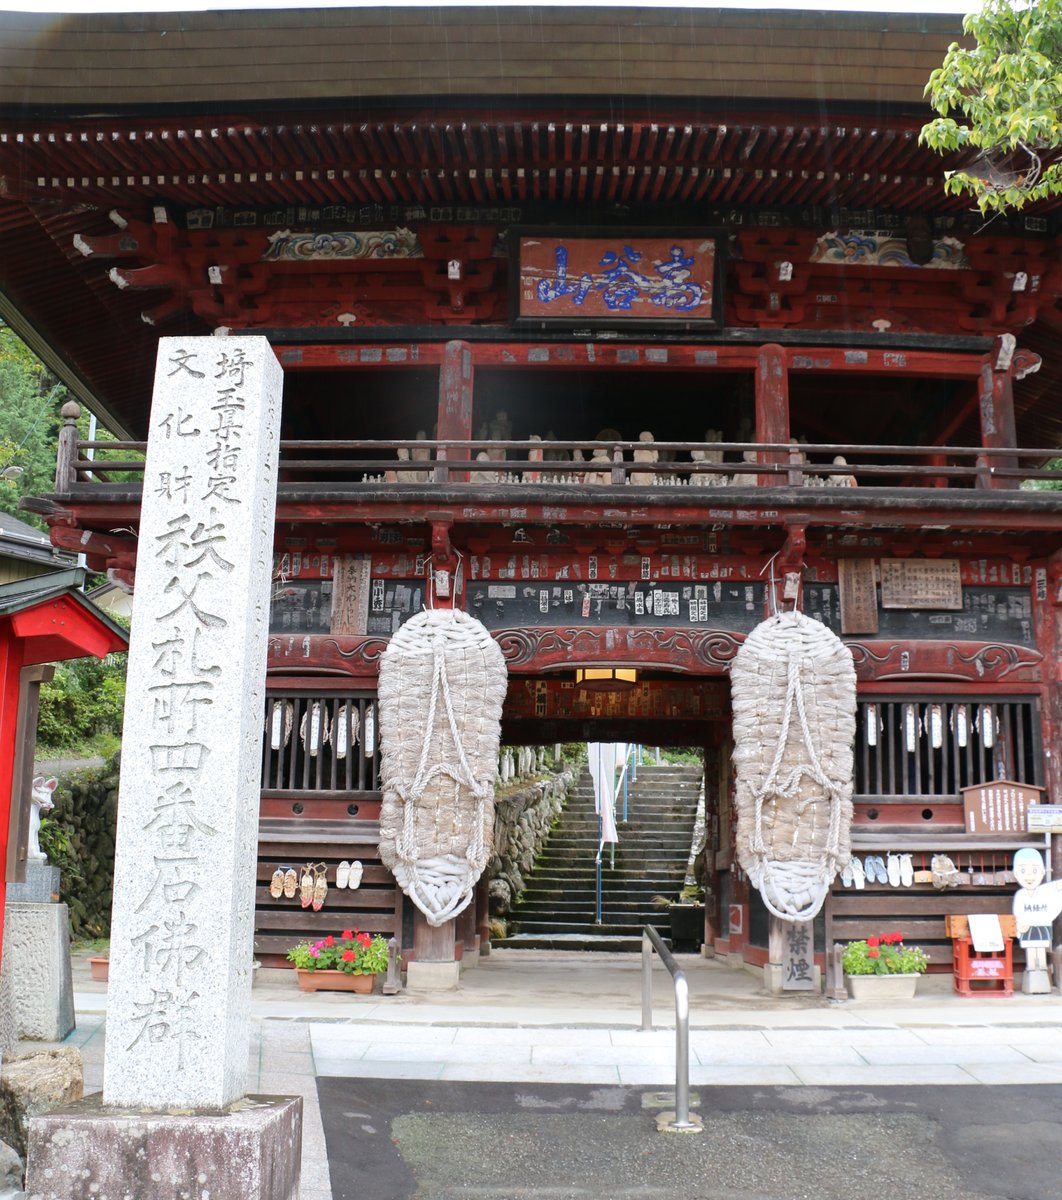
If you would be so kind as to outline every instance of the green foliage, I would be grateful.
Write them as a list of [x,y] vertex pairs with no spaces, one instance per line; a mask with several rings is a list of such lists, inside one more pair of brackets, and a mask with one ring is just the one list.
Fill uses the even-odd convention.
[[300,943],[289,951],[287,957],[298,969],[314,971],[319,970],[337,970],[350,975],[378,974],[386,971],[388,962],[388,945],[383,937],[353,930],[344,930],[340,936],[329,935],[325,938]]
[[[1048,479],[1033,479],[1022,481],[1021,488],[1027,490],[1062,490],[1062,480]],[[1054,458],[1044,464],[1045,468],[1055,471],[1062,471],[1062,458]]]
[[952,43],[941,67],[932,73],[925,91],[939,117],[923,127],[920,140],[938,152],[981,150],[984,157],[966,169],[946,173],[945,191],[953,195],[972,194],[982,212],[1019,209],[1029,202],[1062,192],[1062,162],[1043,162],[1062,142],[1062,0],[983,0],[982,10],[964,17],[964,30],[976,40],[972,49]]
[[102,738],[116,738],[121,734],[125,697],[126,653],[114,653],[101,660],[90,656],[57,664],[54,679],[41,685],[38,724],[38,742],[44,754],[56,751],[87,750]]
[[908,947],[903,944],[901,932],[893,932],[849,943],[843,952],[842,964],[845,974],[857,975],[923,974],[928,969],[928,959],[924,951],[917,947]]
[[0,444],[0,467],[15,466],[22,468],[22,475],[16,480],[8,480],[0,482],[0,510],[15,514],[28,523],[42,524],[32,516],[17,512],[22,496],[50,491],[54,483],[56,435],[60,421],[59,411],[67,395],[24,344],[6,327],[0,325],[0,427],[3,431],[3,440]]
[[[0,325],[0,447],[0,469],[14,465],[23,469],[19,479],[0,480],[0,511],[18,515],[19,519],[42,528],[44,523],[34,515],[18,510],[21,498],[52,492],[54,485],[58,432],[62,424],[61,409],[68,397],[67,391],[9,328]],[[142,459],[144,455],[128,452],[103,450],[96,452],[96,461]],[[85,409],[78,421],[79,439],[88,439],[90,415]],[[116,481],[141,478],[139,473],[117,472],[110,477]],[[106,428],[98,426],[94,440],[116,440]]]
[[561,748],[561,759],[562,763],[577,766],[585,762],[587,751],[586,743],[582,742],[576,743],[562,743]]

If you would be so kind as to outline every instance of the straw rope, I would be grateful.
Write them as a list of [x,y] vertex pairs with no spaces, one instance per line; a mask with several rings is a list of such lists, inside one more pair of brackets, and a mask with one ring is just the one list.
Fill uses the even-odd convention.
[[482,624],[459,610],[428,610],[410,619],[395,635],[381,658],[378,696],[381,766],[380,854],[402,888],[435,927],[459,914],[470,903],[476,882],[489,861],[493,843],[494,791],[499,749],[501,711],[507,686],[507,672],[500,649]]
[[796,611],[770,617],[751,632],[731,665],[737,817],[737,857],[770,912],[785,920],[809,920],[819,911],[835,874],[849,861],[856,708],[856,677],[851,652],[828,628]]

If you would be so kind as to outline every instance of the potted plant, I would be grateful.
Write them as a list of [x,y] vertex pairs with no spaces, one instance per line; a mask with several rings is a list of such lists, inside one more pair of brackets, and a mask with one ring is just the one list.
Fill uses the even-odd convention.
[[671,943],[674,949],[699,951],[704,939],[705,910],[703,889],[697,885],[686,884],[677,900],[668,900],[664,902],[669,910]]
[[848,943],[843,952],[842,963],[849,995],[856,1000],[864,999],[883,1000],[910,998],[914,996],[919,976],[926,972],[929,960],[922,948],[905,946],[900,931],[896,931]]
[[287,957],[295,966],[300,990],[308,991],[325,990],[372,993],[375,976],[386,971],[388,964],[388,945],[382,936],[346,929],[339,936],[330,935],[318,940],[301,942],[289,951]]

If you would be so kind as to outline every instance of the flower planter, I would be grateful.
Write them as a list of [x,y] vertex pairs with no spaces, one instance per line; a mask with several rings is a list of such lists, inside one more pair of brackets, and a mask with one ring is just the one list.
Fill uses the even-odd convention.
[[699,951],[704,939],[705,917],[705,906],[701,904],[672,904],[669,909],[670,925],[670,932],[673,948],[680,951]]
[[334,991],[351,992],[367,994],[372,992],[376,976],[369,974],[349,974],[336,970],[320,970],[312,971],[296,968],[299,988],[304,991]]
[[889,1002],[895,1000],[910,999],[915,996],[918,981],[921,976],[917,973],[907,974],[865,975],[844,975],[850,999],[880,1002]]
[[105,956],[89,957],[90,975],[92,980],[100,982],[107,982],[109,977],[109,958]]

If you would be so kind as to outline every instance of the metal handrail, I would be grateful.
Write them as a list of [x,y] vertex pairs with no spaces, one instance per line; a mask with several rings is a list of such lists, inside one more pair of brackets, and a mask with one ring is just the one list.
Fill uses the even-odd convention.
[[676,1108],[674,1121],[666,1122],[666,1129],[674,1131],[695,1131],[703,1128],[699,1119],[690,1119],[689,1080],[689,991],[686,976],[654,927],[645,924],[642,930],[642,1030],[652,1031],[652,949],[656,950],[672,977],[675,997],[676,1036],[675,1093]]

